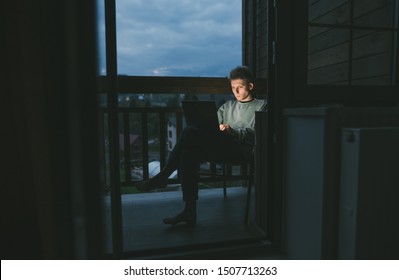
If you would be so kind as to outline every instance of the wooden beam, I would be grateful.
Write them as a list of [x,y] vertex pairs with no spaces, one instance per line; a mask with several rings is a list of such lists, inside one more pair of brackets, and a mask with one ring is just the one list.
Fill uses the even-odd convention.
[[[122,93],[167,94],[185,93],[194,94],[225,94],[231,92],[229,79],[225,78],[214,78],[208,77],[204,78],[200,77],[163,77],[141,76],[118,76],[118,93]],[[265,95],[267,92],[267,84],[266,79],[256,79],[255,82],[256,85],[255,90],[255,94]],[[108,93],[109,83],[107,76],[99,76],[99,93]]]

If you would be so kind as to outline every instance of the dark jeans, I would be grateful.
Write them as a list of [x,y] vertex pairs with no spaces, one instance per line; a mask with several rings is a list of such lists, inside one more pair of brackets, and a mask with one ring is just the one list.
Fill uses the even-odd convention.
[[176,144],[168,159],[166,167],[171,170],[178,170],[182,188],[184,201],[193,201],[198,199],[198,190],[199,168],[200,163],[206,161],[211,161],[234,162],[248,160],[252,157],[252,145],[241,142],[222,132],[217,133],[213,133],[191,127],[185,127],[182,132]]

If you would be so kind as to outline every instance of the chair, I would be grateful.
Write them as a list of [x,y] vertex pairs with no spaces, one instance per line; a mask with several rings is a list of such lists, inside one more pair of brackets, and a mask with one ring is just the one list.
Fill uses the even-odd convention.
[[[247,188],[246,207],[245,205],[244,223],[246,224],[248,223],[249,211],[252,187],[254,179],[254,165],[253,161],[251,162],[238,162],[222,163],[223,167],[223,186],[225,198],[227,194],[227,188],[226,184],[227,180],[232,179],[243,179]],[[241,175],[235,175],[231,174],[231,167],[235,165],[241,166]]]
[[[252,187],[254,179],[254,161],[249,162],[243,161],[230,162],[220,161],[210,161],[211,169],[211,173],[201,173],[201,175],[205,175],[207,176],[221,178],[223,181],[223,193],[225,198],[227,195],[227,181],[232,180],[243,180],[247,188],[246,207],[245,205],[244,223],[247,224],[248,222],[249,210],[251,195]],[[237,174],[232,174],[232,166],[240,166],[241,170],[240,174],[236,175]],[[216,174],[216,165],[222,165],[222,174]]]

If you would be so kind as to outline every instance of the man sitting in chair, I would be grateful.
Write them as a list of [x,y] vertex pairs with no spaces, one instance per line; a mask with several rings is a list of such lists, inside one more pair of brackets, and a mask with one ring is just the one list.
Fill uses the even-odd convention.
[[174,217],[163,219],[164,224],[175,225],[182,222],[191,225],[195,225],[197,220],[196,202],[198,198],[199,167],[201,162],[209,161],[240,162],[252,160],[253,154],[255,127],[255,112],[264,110],[267,104],[266,100],[255,99],[252,94],[254,87],[253,77],[248,68],[243,65],[232,70],[229,74],[229,78],[232,90],[236,100],[232,100],[225,102],[218,110],[219,128],[219,132],[213,133],[188,126],[184,128],[175,146],[170,155],[164,168],[155,176],[137,186],[137,189],[141,191],[150,191],[159,188],[167,187],[168,177],[177,169],[179,173],[185,205],[184,210]]

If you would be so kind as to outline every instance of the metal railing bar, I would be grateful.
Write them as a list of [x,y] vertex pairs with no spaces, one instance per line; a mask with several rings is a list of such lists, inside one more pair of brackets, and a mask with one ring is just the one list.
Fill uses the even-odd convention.
[[143,171],[143,180],[145,180],[149,178],[149,171],[148,166],[149,162],[148,155],[149,150],[148,147],[148,113],[144,111],[142,112],[141,113],[141,117],[142,141],[142,149],[143,167],[142,165]]
[[166,158],[166,145],[167,135],[166,131],[167,129],[166,116],[165,112],[160,112],[159,117],[159,121],[160,125],[159,128],[160,129],[159,133],[160,157],[160,169],[161,169],[165,166]]
[[130,135],[130,121],[129,116],[130,116],[128,112],[124,112],[123,115],[123,122],[124,142],[124,159],[125,177],[125,181],[127,182],[131,182],[131,155],[130,140],[131,142]]

